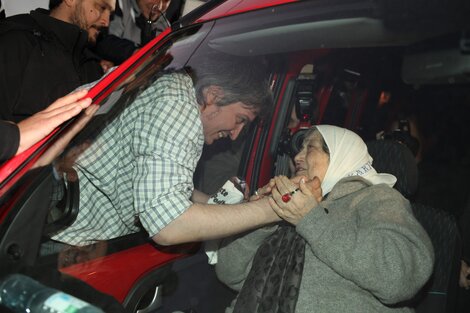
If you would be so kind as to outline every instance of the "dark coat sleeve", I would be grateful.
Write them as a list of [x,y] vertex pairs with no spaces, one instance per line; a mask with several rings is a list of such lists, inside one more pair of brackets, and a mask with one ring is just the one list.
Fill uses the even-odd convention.
[[19,145],[20,135],[18,127],[16,124],[4,121],[0,121],[0,162],[4,161],[15,155]]
[[19,97],[20,86],[22,86],[24,74],[34,45],[33,39],[25,31],[13,31],[2,33],[4,26],[0,25],[0,64],[2,64],[2,69],[0,72],[0,119],[7,120],[17,121],[13,116],[13,112],[17,109],[15,107]]
[[115,65],[119,65],[132,55],[136,51],[137,47],[135,43],[129,40],[112,35],[104,36],[98,41],[94,50],[99,56],[106,60],[112,61]]
[[467,204],[466,205],[462,214],[459,219],[459,226],[461,233],[463,247],[462,252],[462,257],[470,266],[470,231],[469,227],[470,223],[470,196],[468,196]]

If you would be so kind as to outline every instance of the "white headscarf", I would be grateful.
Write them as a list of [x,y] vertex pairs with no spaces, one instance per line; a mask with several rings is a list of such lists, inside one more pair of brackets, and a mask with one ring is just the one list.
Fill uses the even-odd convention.
[[329,125],[315,125],[316,129],[320,132],[330,152],[330,158],[329,165],[321,186],[324,195],[330,192],[336,183],[343,178],[351,176],[360,176],[367,180],[373,184],[379,184],[384,183],[392,187],[396,181],[396,177],[390,174],[378,173],[372,166],[372,158],[368,153],[366,144],[358,135],[351,131],[340,127]]

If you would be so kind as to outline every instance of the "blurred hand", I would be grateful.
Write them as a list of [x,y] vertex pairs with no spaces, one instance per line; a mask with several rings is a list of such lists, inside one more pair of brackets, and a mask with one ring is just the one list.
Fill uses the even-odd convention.
[[[58,269],[64,268],[70,266],[79,264],[81,269],[85,270],[91,267],[96,267],[97,263],[101,261],[96,259],[106,255],[107,249],[107,241],[99,241],[95,243],[90,245],[79,247],[81,246],[69,246],[63,250],[58,254]],[[92,260],[96,260],[91,265],[86,263]]]
[[463,260],[461,260],[461,266],[459,282],[460,287],[465,288],[467,291],[470,287],[470,280],[468,277],[470,274],[470,268],[467,263]]
[[20,142],[17,154],[18,154],[26,150],[53,131],[53,130],[64,122],[80,113],[84,109],[88,107],[91,103],[91,98],[80,99],[87,95],[88,90],[81,90],[70,94],[57,100],[47,108],[18,123],[18,127],[20,132]]
[[[291,180],[284,176],[274,177],[275,187],[272,191],[272,198],[268,199],[273,210],[284,220],[294,225],[298,224],[300,220],[314,208],[315,208],[322,199],[321,182],[317,177],[309,181],[306,181],[307,177],[297,177]],[[292,193],[295,189],[299,186],[299,190],[292,194],[290,201],[285,202],[281,199],[283,195]],[[298,185],[296,183],[298,180]]]
[[106,60],[101,60],[100,62],[100,66],[101,66],[104,73],[108,73],[107,72],[110,68],[114,67],[114,63],[110,61]]

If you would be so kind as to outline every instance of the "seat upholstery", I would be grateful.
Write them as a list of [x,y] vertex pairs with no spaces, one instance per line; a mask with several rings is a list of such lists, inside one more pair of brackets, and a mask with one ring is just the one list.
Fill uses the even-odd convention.
[[398,190],[404,197],[409,198],[416,192],[418,185],[418,170],[416,162],[412,153],[405,145],[393,140],[375,140],[367,143],[368,150],[373,159],[373,167],[380,173],[388,173],[397,177],[397,182],[394,188]]
[[434,248],[435,258],[434,270],[430,279],[417,297],[416,296],[416,313],[435,313],[454,312],[456,307],[458,291],[458,281],[460,269],[461,249],[461,241],[455,217],[446,211],[417,203],[412,203],[413,212],[416,218],[427,232],[432,242]]
[[[461,251],[461,243],[456,221],[454,217],[446,211],[417,203],[411,201],[412,209],[416,218],[427,232],[433,244],[435,255],[434,271],[430,279],[418,294],[407,304],[414,307],[417,313],[441,313],[454,312],[457,298]],[[400,143],[392,140],[377,140],[367,143],[369,152],[373,159],[373,165],[377,172],[390,173],[397,177],[397,182],[394,187],[410,200],[418,187],[418,168],[412,153],[407,147]]]

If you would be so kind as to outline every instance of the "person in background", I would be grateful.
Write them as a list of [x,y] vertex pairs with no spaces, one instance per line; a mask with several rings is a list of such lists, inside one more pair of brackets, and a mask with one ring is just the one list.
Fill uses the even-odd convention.
[[109,27],[109,33],[100,38],[95,49],[96,53],[106,59],[111,61],[118,65],[128,58],[138,49],[147,43],[169,26],[168,21],[164,15],[170,4],[171,0],[118,0],[115,13]]
[[372,160],[362,139],[356,134],[346,129],[328,125],[317,125],[306,133],[301,151],[295,157],[296,177],[291,180],[284,176],[275,177],[263,192],[270,190],[269,202],[273,209],[284,222],[224,240],[218,252],[217,275],[226,285],[240,292],[233,306],[227,312],[317,313],[342,312],[414,312],[402,302],[412,298],[426,282],[432,273],[434,257],[432,244],[427,234],[413,215],[410,204],[401,194],[392,188],[397,179],[393,175],[376,172],[372,165]]
[[0,1],[0,19],[2,19],[6,17],[4,8],[1,0]]
[[60,98],[45,109],[22,121],[17,124],[7,121],[0,121],[0,162],[4,161],[15,155],[23,152],[50,133],[57,127],[67,120],[75,116],[91,105],[91,98],[82,98],[87,95],[87,90],[81,90]]
[[110,14],[114,11],[115,0],[51,0],[49,4],[51,10],[37,9],[28,14],[21,14],[9,17],[0,22],[0,61],[2,68],[0,75],[0,119],[18,122],[42,110],[55,100],[67,94],[82,85],[99,79],[104,73],[98,57],[89,51],[88,46],[94,44],[99,33],[109,25]]

